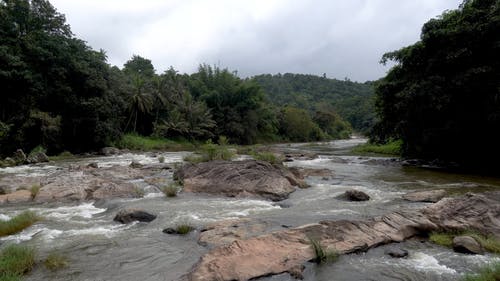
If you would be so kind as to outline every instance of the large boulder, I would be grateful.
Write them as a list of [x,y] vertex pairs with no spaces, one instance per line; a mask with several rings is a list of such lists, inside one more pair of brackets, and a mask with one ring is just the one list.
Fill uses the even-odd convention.
[[475,230],[483,234],[493,235],[500,240],[500,192],[485,194],[475,194],[469,193],[464,196],[451,198],[445,198],[434,204],[422,210],[423,214],[441,227],[444,231],[456,231]]
[[103,147],[99,152],[99,154],[106,156],[108,156],[115,155],[120,153],[120,150],[118,148],[112,147]]
[[[472,195],[458,198],[446,198],[421,211],[395,212],[383,216],[361,221],[324,221],[299,227],[241,239],[237,239],[230,243],[213,248],[203,256],[186,277],[187,280],[248,280],[260,277],[285,273],[289,273],[298,276],[297,268],[304,263],[314,258],[314,253],[312,249],[310,239],[317,240],[326,250],[333,250],[341,254],[363,251],[381,245],[393,242],[400,242],[411,237],[432,231],[471,228],[489,233],[500,233],[500,201],[494,196]],[[219,233],[224,236],[224,231]]]
[[27,158],[26,162],[30,164],[34,164],[38,163],[49,162],[49,158],[48,157],[45,153],[41,152],[34,152],[36,153],[31,153]]
[[0,204],[13,203],[24,203],[32,201],[32,195],[30,191],[26,190],[18,190],[4,195],[0,195]]
[[123,209],[118,212],[114,218],[114,221],[116,221],[124,224],[133,222],[134,221],[146,222],[150,222],[154,220],[158,216],[149,213],[142,210],[136,209]]
[[438,189],[440,190],[419,191],[415,192],[411,192],[403,195],[403,199],[414,202],[429,202],[433,203],[437,202],[446,196],[446,191],[442,189]]
[[260,197],[276,201],[282,200],[287,198],[289,194],[295,191],[294,185],[298,185],[301,180],[296,178],[291,172],[286,171],[286,168],[281,166],[274,166],[268,162],[251,160],[245,160],[243,161],[213,161],[196,164],[187,164],[175,172],[174,177],[183,181],[183,192],[207,193],[232,197]]
[[12,157],[12,159],[17,165],[24,164],[26,162],[27,158],[25,154],[22,149],[17,149],[14,153]]
[[454,251],[461,253],[472,254],[481,254],[485,253],[482,247],[473,237],[464,235],[465,236],[458,236],[454,237],[453,242],[453,247]]

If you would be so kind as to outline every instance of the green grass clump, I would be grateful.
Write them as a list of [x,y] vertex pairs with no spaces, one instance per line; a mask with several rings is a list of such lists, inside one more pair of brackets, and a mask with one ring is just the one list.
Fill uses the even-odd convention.
[[476,274],[466,274],[464,278],[463,277],[463,281],[496,281],[500,280],[500,262],[496,262],[484,267]]
[[175,229],[177,233],[177,234],[184,235],[188,234],[189,233],[194,230],[194,229],[195,228],[188,224],[178,224]]
[[222,142],[224,144],[214,144],[209,140],[196,151],[196,154],[194,154],[184,157],[184,161],[195,163],[206,162],[216,160],[231,160],[235,156],[235,152],[227,146]]
[[51,252],[44,261],[44,266],[48,269],[52,271],[56,271],[63,268],[68,266],[68,261],[67,257],[60,254],[56,252]]
[[29,211],[26,211],[22,213],[7,221],[0,221],[0,237],[9,235],[17,233],[30,226],[42,219],[33,212]]
[[161,190],[167,197],[176,197],[179,190],[179,186],[176,184],[169,184],[169,185],[162,187]]
[[13,280],[19,280],[22,275],[32,270],[35,263],[35,253],[33,249],[28,247],[16,245],[10,245],[3,250],[0,254],[0,281]]
[[121,149],[137,150],[141,151],[162,150],[172,150],[176,151],[185,150],[190,150],[194,149],[194,144],[184,140],[180,140],[176,141],[158,137],[148,137],[142,136],[135,134],[125,134],[122,138],[115,146]]
[[313,261],[319,264],[321,264],[333,262],[337,260],[339,256],[337,252],[330,250],[325,249],[320,243],[319,241],[309,238],[310,242],[315,254],[315,259],[314,257]]
[[283,158],[276,154],[271,152],[258,152],[251,154],[254,159],[268,162],[272,164],[280,164],[283,162]]
[[394,140],[396,141],[391,141],[385,144],[376,144],[368,143],[360,145],[357,146],[352,149],[352,152],[358,154],[380,154],[396,156],[400,156],[401,154],[402,140]]
[[429,237],[429,240],[434,243],[443,246],[452,248],[453,244],[453,237],[460,236],[464,235],[469,236],[473,238],[487,251],[493,253],[500,254],[500,240],[499,240],[492,236],[486,236],[481,234],[477,232],[468,230],[469,231],[455,232],[432,232]]
[[64,160],[73,159],[77,157],[78,156],[73,155],[71,152],[67,151],[63,151],[58,155],[53,156],[49,156],[49,160],[52,161],[60,161]]
[[158,159],[159,163],[164,163],[165,161],[165,157],[163,156],[159,156]]
[[41,185],[32,185],[29,191],[31,192],[31,197],[33,201],[39,192],[41,187],[39,186]]

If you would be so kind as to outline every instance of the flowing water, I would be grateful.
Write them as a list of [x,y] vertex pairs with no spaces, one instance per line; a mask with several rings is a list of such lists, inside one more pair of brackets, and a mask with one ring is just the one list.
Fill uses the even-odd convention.
[[[134,180],[133,183],[147,191],[145,197],[140,199],[122,199],[74,204],[53,204],[1,207],[0,220],[5,220],[28,208],[43,216],[44,220],[16,235],[0,238],[0,248],[11,243],[21,243],[36,247],[40,261],[51,252],[56,251],[68,257],[70,262],[68,267],[56,272],[49,271],[40,265],[24,280],[71,280],[88,281],[121,280],[177,280],[189,270],[208,249],[197,244],[198,230],[186,236],[169,235],[162,233],[162,229],[175,226],[180,223],[187,223],[200,228],[207,223],[226,219],[241,218],[254,218],[268,222],[271,230],[302,225],[322,220],[351,219],[363,219],[405,208],[422,208],[426,203],[408,203],[401,200],[401,194],[414,190],[445,188],[451,192],[495,190],[500,188],[500,180],[476,176],[460,175],[433,170],[405,167],[385,158],[371,157],[361,157],[349,155],[350,148],[366,140],[352,139],[325,143],[278,145],[279,150],[295,152],[316,153],[320,156],[313,160],[297,160],[285,164],[298,167],[331,169],[334,175],[330,177],[310,177],[306,179],[312,188],[296,190],[287,200],[276,203],[263,200],[227,198],[179,193],[178,197],[166,198],[143,180]],[[481,266],[500,259],[491,255],[477,256],[458,254],[448,249],[418,240],[411,240],[397,245],[410,251],[409,257],[404,259],[393,259],[384,254],[385,249],[394,245],[381,246],[365,253],[342,256],[337,263],[319,266],[308,264],[305,271],[305,280],[458,280],[462,274],[476,270]],[[118,156],[78,159],[77,164],[98,162],[100,167],[108,167],[112,165],[127,165],[133,160],[146,164],[158,163],[158,155],[144,154],[125,154]],[[17,167],[0,170],[0,177],[21,177],[29,175],[48,175],[76,161],[55,164]],[[133,223],[126,226],[112,221],[117,211],[124,207],[139,208],[158,215],[157,219],[149,223]],[[371,196],[371,200],[364,202],[347,202],[335,198],[351,187],[363,191]],[[187,153],[177,152],[173,153],[162,153],[167,163],[179,163]],[[287,274],[261,278],[261,280],[292,280]],[[171,180],[172,172],[164,172],[162,176]]]

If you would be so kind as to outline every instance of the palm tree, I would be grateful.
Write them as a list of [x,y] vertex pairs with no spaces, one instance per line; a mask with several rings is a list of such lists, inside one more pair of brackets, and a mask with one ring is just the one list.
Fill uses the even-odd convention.
[[133,81],[133,85],[134,91],[132,95],[129,100],[129,104],[130,116],[126,126],[125,131],[129,125],[131,120],[134,119],[134,123],[133,132],[136,132],[137,125],[137,121],[139,113],[146,114],[150,112],[153,106],[153,102],[150,94],[144,92],[144,86],[145,82],[140,76],[136,76]]

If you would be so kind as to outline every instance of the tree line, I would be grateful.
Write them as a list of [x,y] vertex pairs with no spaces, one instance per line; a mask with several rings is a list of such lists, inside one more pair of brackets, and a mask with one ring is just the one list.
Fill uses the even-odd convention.
[[149,59],[136,55],[126,62],[122,69],[108,64],[105,50],[94,51],[83,41],[75,37],[64,17],[47,0],[0,0],[0,82],[2,89],[0,100],[0,154],[7,155],[19,147],[27,151],[42,145],[51,155],[66,150],[76,153],[95,150],[117,142],[124,133],[134,133],[142,135],[193,140],[207,140],[225,136],[231,143],[246,144],[275,141],[311,141],[349,137],[352,126],[338,114],[338,108],[329,103],[314,108],[295,102],[280,103],[258,83],[258,78],[241,79],[230,70],[204,64],[193,74],[181,74],[172,68],[158,75]]
[[468,169],[490,170],[498,173],[498,159],[500,155],[500,77],[500,0],[465,0],[458,9],[444,12],[440,17],[432,19],[423,25],[420,40],[414,44],[385,54],[381,62],[393,61],[397,64],[376,84],[376,108],[379,117],[370,135],[374,142],[384,143],[392,139],[401,139],[403,143],[403,156],[412,158],[435,159],[447,162],[453,162]]

